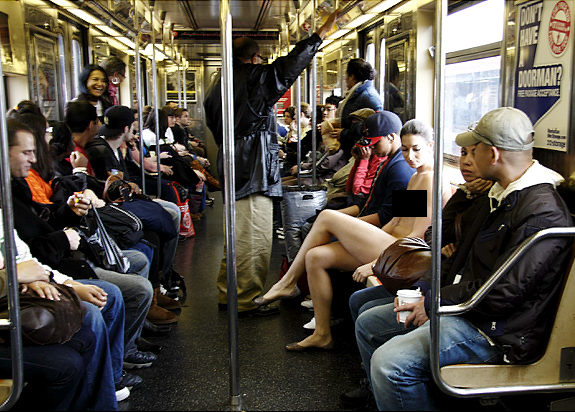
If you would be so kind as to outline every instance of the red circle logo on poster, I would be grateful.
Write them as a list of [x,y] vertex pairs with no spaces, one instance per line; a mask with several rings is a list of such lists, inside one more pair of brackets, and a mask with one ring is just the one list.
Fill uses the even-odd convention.
[[570,33],[571,21],[571,16],[569,6],[564,0],[557,2],[552,11],[549,23],[549,28],[548,37],[550,46],[552,53],[556,56],[562,55],[565,50],[568,43]]

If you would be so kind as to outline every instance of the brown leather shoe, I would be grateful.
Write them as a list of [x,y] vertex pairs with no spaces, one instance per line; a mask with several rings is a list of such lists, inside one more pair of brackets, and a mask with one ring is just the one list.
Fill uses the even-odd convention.
[[160,293],[157,296],[157,305],[167,310],[179,310],[183,307],[182,306],[180,302]]
[[159,325],[164,325],[177,323],[177,316],[173,313],[155,304],[151,306],[147,316],[147,320],[154,324]]
[[177,323],[177,318],[175,314],[163,308],[158,305],[158,298],[161,294],[160,291],[160,287],[154,289],[154,293],[151,305],[149,311],[147,315],[147,320],[155,324],[159,325],[163,325]]

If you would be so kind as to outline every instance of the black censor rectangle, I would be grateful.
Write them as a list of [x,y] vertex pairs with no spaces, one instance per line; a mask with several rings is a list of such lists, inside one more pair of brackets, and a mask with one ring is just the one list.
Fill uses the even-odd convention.
[[392,213],[393,217],[427,217],[427,190],[394,190],[392,194]]

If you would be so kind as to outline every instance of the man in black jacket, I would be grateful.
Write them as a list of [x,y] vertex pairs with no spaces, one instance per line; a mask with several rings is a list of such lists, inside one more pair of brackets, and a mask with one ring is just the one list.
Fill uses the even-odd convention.
[[[542,166],[532,158],[533,128],[529,118],[522,112],[509,106],[486,113],[474,128],[457,136],[456,144],[472,148],[476,165],[481,177],[496,181],[488,193],[491,209],[473,242],[466,264],[458,273],[442,279],[441,298],[443,306],[467,301],[526,238],[545,228],[571,226],[572,222],[567,208],[553,187],[561,180],[558,174]],[[551,238],[539,242],[510,269],[474,310],[460,316],[444,317],[440,324],[440,366],[462,363],[532,363],[544,353],[569,260],[572,240],[564,238]],[[430,374],[429,357],[430,332],[428,319],[431,296],[428,282],[421,281],[415,284],[421,288],[423,296],[419,302],[398,307],[397,302],[372,308],[362,313],[357,320],[356,333],[363,361],[370,375],[374,396],[380,410],[422,410],[436,407],[429,391]],[[397,323],[397,311],[410,311],[404,326]]]
[[[287,56],[279,58],[269,65],[263,65],[257,43],[250,38],[238,38],[233,43],[234,65],[233,71],[234,85],[234,111],[236,215],[237,242],[236,246],[238,294],[238,311],[243,312],[254,311],[260,314],[269,314],[275,311],[267,307],[259,307],[251,301],[263,291],[269,265],[272,242],[272,198],[282,196],[278,154],[279,148],[275,132],[275,120],[272,107],[289,88],[312,59],[327,34],[333,26],[337,17],[337,10],[316,33],[297,44]],[[218,145],[218,171],[223,185],[222,147],[223,143],[221,89],[221,79],[217,78],[204,102],[207,125],[211,130]],[[217,282],[220,304],[227,303],[226,272],[226,262],[224,256]]]

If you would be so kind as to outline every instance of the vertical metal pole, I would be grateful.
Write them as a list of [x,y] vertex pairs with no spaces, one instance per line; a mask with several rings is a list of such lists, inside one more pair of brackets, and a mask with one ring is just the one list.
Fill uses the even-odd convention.
[[239,363],[237,285],[235,229],[235,175],[234,114],[232,37],[232,21],[229,0],[220,0],[220,20],[222,55],[221,91],[222,99],[222,111],[223,141],[223,156],[225,189],[225,226],[226,248],[227,284],[228,326],[230,370],[230,406],[236,410],[241,410],[242,403],[239,384]]
[[177,78],[178,98],[178,107],[182,107],[182,92],[181,75],[180,64],[178,60],[177,69]]
[[436,29],[435,50],[435,93],[434,116],[434,131],[435,135],[434,142],[435,152],[433,196],[432,237],[432,275],[431,294],[432,298],[431,307],[430,332],[431,336],[430,355],[430,363],[433,377],[437,384],[442,388],[439,365],[439,334],[440,318],[438,312],[440,300],[441,246],[442,218],[442,179],[443,157],[443,124],[444,86],[443,77],[445,65],[445,54],[442,48],[442,41],[444,29],[443,24],[446,18],[447,8],[447,0],[436,1],[436,8],[435,25]]
[[186,77],[187,69],[187,65],[184,65],[184,69],[182,74],[183,86],[183,102],[184,106],[183,107],[187,109],[187,86]]
[[[156,143],[156,157],[157,169],[159,173],[160,170],[160,152],[159,119],[159,97],[157,79],[156,53],[155,38],[155,31],[153,23],[153,14],[154,8],[153,4],[150,8],[150,22],[152,30],[152,76],[154,100],[155,127]],[[160,198],[161,190],[161,175],[162,174],[158,173],[157,179],[157,197]]]
[[[136,95],[138,115],[139,150],[139,155],[141,179],[141,188],[143,193],[146,194],[145,170],[144,165],[144,153],[143,130],[143,111],[142,80],[140,54],[140,46],[139,31],[137,30],[134,34],[135,54],[134,58],[136,89]],[[134,0],[134,26],[139,28],[137,8],[136,5],[137,0]]]
[[[312,185],[316,185],[316,177],[317,173],[316,169],[317,129],[317,102],[316,95],[317,73],[317,59],[315,53],[312,59],[310,82],[310,101],[312,112]],[[315,22],[316,4],[316,0],[312,0],[312,34],[315,33],[316,27]]]
[[0,151],[1,160],[0,169],[2,180],[1,192],[2,196],[2,212],[4,236],[4,254],[8,287],[7,292],[9,305],[11,349],[12,369],[12,388],[9,396],[0,406],[1,410],[9,410],[19,398],[23,387],[23,360],[20,313],[19,308],[19,294],[15,258],[17,251],[15,245],[12,198],[9,159],[8,134],[5,113],[6,113],[4,80],[2,64],[2,47],[0,46]]
[[[301,162],[301,122],[300,124],[301,116],[301,73],[297,79],[295,85],[296,107],[296,111],[295,115],[297,132],[297,183],[298,187],[301,186],[301,178],[300,174]],[[296,11],[297,18],[296,37],[296,42],[300,42],[300,11],[299,6]]]

